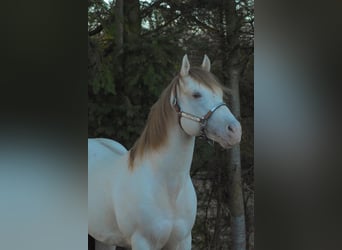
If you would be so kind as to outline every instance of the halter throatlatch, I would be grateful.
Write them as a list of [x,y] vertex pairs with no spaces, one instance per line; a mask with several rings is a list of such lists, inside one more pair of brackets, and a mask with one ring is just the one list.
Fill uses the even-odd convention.
[[172,105],[173,105],[176,112],[177,112],[179,125],[180,125],[181,129],[185,132],[181,124],[181,118],[185,118],[199,123],[200,125],[200,132],[199,137],[205,139],[209,142],[209,140],[206,134],[206,129],[208,121],[212,115],[216,110],[222,106],[227,106],[226,103],[222,102],[216,105],[207,112],[204,116],[200,117],[196,115],[182,111],[178,103],[177,98],[177,90],[175,90],[175,97],[174,97]]

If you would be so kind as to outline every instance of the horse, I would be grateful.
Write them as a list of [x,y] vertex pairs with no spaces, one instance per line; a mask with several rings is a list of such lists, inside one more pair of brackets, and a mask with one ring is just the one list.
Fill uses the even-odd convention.
[[224,88],[210,71],[211,63],[206,54],[200,67],[191,67],[187,55],[184,55],[180,71],[166,88],[151,109],[143,132],[130,150],[113,140],[101,138],[88,139],[88,232],[95,240],[96,250],[102,249],[115,250],[116,246],[138,250],[190,250],[192,242],[191,231],[195,221],[197,205],[197,198],[190,176],[190,170],[194,149],[195,137],[200,136],[217,142],[224,148],[230,148],[241,141],[241,125],[223,101]]

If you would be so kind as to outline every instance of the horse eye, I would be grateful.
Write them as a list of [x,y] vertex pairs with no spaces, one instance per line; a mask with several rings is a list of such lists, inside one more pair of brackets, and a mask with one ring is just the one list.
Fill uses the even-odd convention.
[[193,98],[197,99],[203,96],[199,93],[197,92],[196,92],[192,94]]

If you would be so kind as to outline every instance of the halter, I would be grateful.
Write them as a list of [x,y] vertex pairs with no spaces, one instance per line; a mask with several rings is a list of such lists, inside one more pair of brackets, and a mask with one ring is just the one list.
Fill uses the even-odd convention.
[[173,105],[176,112],[177,112],[179,125],[180,125],[181,129],[185,132],[181,124],[181,118],[185,118],[199,123],[200,125],[200,132],[199,137],[204,139],[209,140],[206,134],[206,129],[208,121],[212,115],[216,110],[222,106],[227,106],[226,103],[222,102],[216,105],[208,111],[205,115],[201,117],[193,114],[182,111],[178,103],[177,98],[177,91],[175,87],[175,92],[174,97],[175,95],[172,105]]

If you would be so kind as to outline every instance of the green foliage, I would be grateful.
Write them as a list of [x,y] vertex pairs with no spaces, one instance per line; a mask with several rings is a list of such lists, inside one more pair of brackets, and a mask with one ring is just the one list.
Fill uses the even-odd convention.
[[109,65],[101,64],[100,66],[99,73],[97,76],[90,84],[92,88],[94,94],[100,94],[98,93],[102,90],[106,93],[116,94],[115,93],[115,85],[113,75],[111,69],[107,66]]
[[[95,71],[93,78],[89,79],[89,136],[96,137],[102,136],[116,139],[128,147],[132,146],[142,130],[144,125],[150,108],[157,99],[162,91],[170,82],[178,66],[178,62],[182,52],[177,45],[171,43],[163,36],[146,36],[140,38],[133,43],[124,45],[125,54],[117,55],[115,52],[103,57],[99,64],[92,69]],[[100,53],[104,53],[105,49],[100,46]]]

